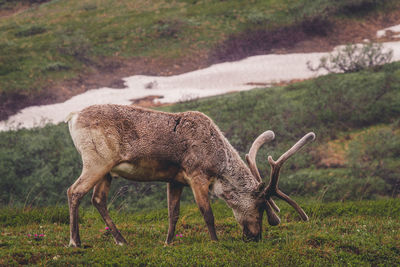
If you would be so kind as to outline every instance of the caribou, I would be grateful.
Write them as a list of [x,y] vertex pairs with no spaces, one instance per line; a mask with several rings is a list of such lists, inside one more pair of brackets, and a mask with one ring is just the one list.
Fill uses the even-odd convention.
[[173,240],[175,229],[179,216],[181,194],[184,187],[189,186],[193,192],[195,201],[206,223],[211,240],[217,240],[213,214],[210,204],[209,193],[224,200],[232,210],[235,218],[242,228],[245,240],[260,240],[262,231],[262,221],[265,210],[269,224],[274,226],[280,224],[280,219],[276,213],[280,210],[271,197],[277,197],[287,202],[299,213],[302,220],[307,221],[308,217],[299,205],[279,189],[278,184],[280,170],[284,162],[306,144],[315,139],[314,132],[308,133],[276,161],[269,155],[268,160],[271,170],[269,183],[263,182],[256,164],[256,153],[262,145],[274,139],[274,133],[268,130],[255,139],[246,157],[247,165],[211,119],[204,114],[196,111],[190,111],[179,113],[169,113],[132,106],[114,105],[95,105],[70,114],[66,119],[73,142],[82,159],[82,171],[80,176],[67,190],[70,220],[70,246],[75,247],[81,245],[78,222],[78,209],[81,198],[93,188],[92,202],[109,228],[116,243],[122,245],[127,243],[108,214],[106,201],[113,178],[119,177],[141,182],[160,181],[167,182],[167,195],[169,226],[165,243],[170,244]]

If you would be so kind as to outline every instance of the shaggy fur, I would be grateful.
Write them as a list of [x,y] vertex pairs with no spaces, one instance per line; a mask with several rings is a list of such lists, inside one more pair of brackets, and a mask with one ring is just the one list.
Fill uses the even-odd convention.
[[[168,197],[169,227],[166,243],[170,243],[173,237],[176,223],[179,216],[179,203],[183,185],[191,186],[196,201],[208,227],[211,239],[217,240],[214,223],[214,219],[208,198],[209,192],[225,200],[232,209],[237,220],[243,228],[244,236],[258,240],[261,236],[261,224],[263,212],[266,209],[270,224],[278,224],[280,220],[271,208],[270,204],[261,193],[265,186],[255,172],[255,154],[262,143],[258,141],[248,160],[252,167],[251,171],[210,118],[199,112],[167,113],[130,106],[110,105],[96,105],[69,115],[67,119],[72,139],[82,158],[83,166],[81,177],[68,189],[70,213],[70,246],[79,246],[78,209],[80,199],[94,187],[92,201],[111,230],[117,244],[127,243],[110,218],[105,205],[112,177],[121,177],[136,181],[168,181]],[[273,139],[273,133],[269,130],[269,138],[262,138],[265,142]]]

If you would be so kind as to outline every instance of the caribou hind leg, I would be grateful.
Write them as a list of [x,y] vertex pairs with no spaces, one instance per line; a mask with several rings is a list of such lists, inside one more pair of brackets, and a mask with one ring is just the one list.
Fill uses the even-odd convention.
[[116,244],[121,245],[126,244],[126,241],[117,228],[109,215],[107,208],[107,199],[112,179],[111,175],[107,174],[103,179],[99,181],[99,183],[95,185],[93,192],[92,199],[92,203],[97,209],[101,215],[104,221],[109,228],[112,234]]
[[168,207],[169,225],[167,237],[165,243],[166,244],[170,244],[173,238],[175,231],[176,224],[178,220],[179,216],[180,206],[180,200],[183,189],[183,185],[181,184],[171,182],[167,184],[167,195]]
[[84,166],[80,176],[75,182],[67,191],[69,208],[70,218],[70,241],[69,246],[75,247],[79,247],[81,244],[79,233],[79,227],[78,223],[79,213],[79,206],[81,198],[87,194],[110,170],[112,165],[108,166],[97,160],[98,164],[92,165],[85,164],[85,160],[82,165]]

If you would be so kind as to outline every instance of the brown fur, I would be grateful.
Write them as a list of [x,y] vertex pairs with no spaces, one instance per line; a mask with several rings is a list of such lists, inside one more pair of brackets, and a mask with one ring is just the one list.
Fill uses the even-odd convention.
[[[106,199],[111,182],[109,174],[137,181],[168,181],[168,197],[169,227],[166,243],[170,243],[173,237],[176,223],[179,216],[179,203],[183,185],[189,185],[192,189],[196,201],[207,225],[212,240],[217,240],[214,223],[214,218],[209,201],[209,192],[225,200],[232,209],[237,220],[242,225],[245,236],[258,240],[261,236],[261,226],[262,216],[265,208],[272,224],[277,224],[279,219],[270,206],[271,200],[266,201],[259,189],[264,188],[263,183],[253,174],[256,163],[252,162],[252,172],[209,117],[199,112],[190,111],[176,114],[156,111],[131,106],[109,105],[95,105],[68,116],[70,133],[76,147],[82,157],[83,167],[81,176],[68,190],[70,213],[70,246],[80,246],[78,219],[79,200],[91,189],[95,187],[92,199],[93,204],[97,207],[105,222],[109,226],[117,244],[122,244],[126,242],[110,218],[106,206]],[[251,152],[253,158],[261,144],[258,140],[257,148]]]

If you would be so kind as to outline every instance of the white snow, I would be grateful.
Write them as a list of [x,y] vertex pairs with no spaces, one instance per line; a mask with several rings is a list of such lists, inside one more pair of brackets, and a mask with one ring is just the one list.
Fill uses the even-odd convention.
[[[327,53],[295,53],[297,54],[269,55],[253,56],[240,61],[216,64],[204,69],[173,76],[164,77],[136,75],[124,78],[126,89],[103,88],[90,90],[82,94],[77,95],[62,103],[29,107],[12,116],[6,121],[0,121],[0,131],[24,127],[29,128],[39,125],[42,121],[56,123],[62,122],[70,112],[79,110],[94,104],[109,104],[107,103],[129,105],[132,99],[139,99],[151,95],[159,95],[164,97],[158,100],[164,103],[171,103],[189,99],[217,95],[235,91],[241,91],[253,89],[259,84],[263,86],[277,82],[311,78],[324,74],[323,72],[316,73],[309,70],[306,65],[309,60],[313,66],[318,65],[320,58],[329,54]],[[384,49],[393,49],[393,61],[400,61],[400,42],[384,42]],[[400,25],[383,30],[400,30]]]
[[39,125],[42,121],[57,123],[63,121],[70,112],[80,110],[88,106],[96,104],[106,104],[110,103],[127,105],[131,103],[130,99],[137,99],[152,95],[159,95],[164,97],[158,100],[163,103],[171,103],[183,100],[223,94],[227,92],[249,90],[258,86],[253,84],[262,84],[262,88],[267,84],[295,79],[304,79],[316,76],[317,74],[307,69],[306,62],[311,61],[315,66],[324,53],[310,53],[305,54],[267,55],[250,57],[240,61],[216,64],[204,69],[173,76],[163,77],[137,75],[124,78],[126,88],[120,89],[103,88],[90,90],[82,94],[77,95],[62,103],[29,107],[22,110],[17,114],[12,116],[6,121],[0,121],[0,130],[12,129],[16,126],[29,128]]
[[[377,31],[377,38],[381,38],[386,36],[388,30],[389,31],[390,31],[396,34],[396,33],[400,33],[400,25],[396,25],[391,27],[390,27]],[[395,35],[392,37],[398,38],[400,35]]]

